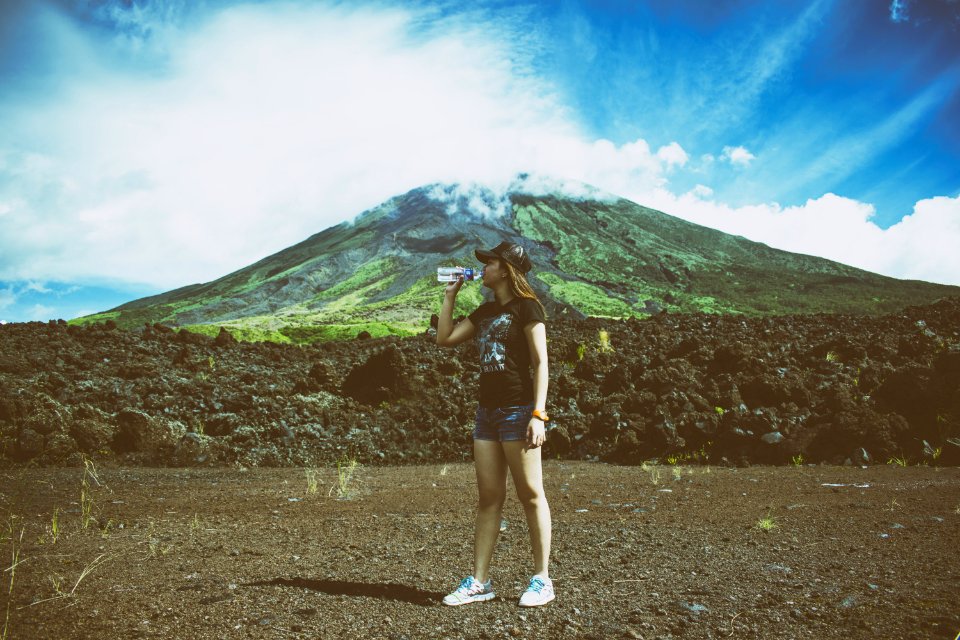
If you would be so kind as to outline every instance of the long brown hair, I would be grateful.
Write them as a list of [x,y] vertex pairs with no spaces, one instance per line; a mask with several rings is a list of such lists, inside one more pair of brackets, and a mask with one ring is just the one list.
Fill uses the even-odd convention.
[[510,283],[511,292],[515,297],[533,299],[540,307],[545,316],[545,308],[528,282],[525,275],[505,260],[499,261],[506,269]]

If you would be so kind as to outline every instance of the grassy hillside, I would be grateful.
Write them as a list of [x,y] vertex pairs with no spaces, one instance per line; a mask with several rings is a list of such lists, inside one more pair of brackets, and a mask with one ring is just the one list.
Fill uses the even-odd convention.
[[622,199],[613,203],[518,196],[514,198],[514,225],[525,237],[552,249],[557,273],[538,276],[552,297],[573,305],[589,315],[642,315],[650,299],[666,310],[683,312],[740,313],[755,315],[816,312],[887,313],[908,306],[960,293],[960,288],[915,281],[904,281],[882,276],[820,258],[782,251],[736,236],[686,222]]

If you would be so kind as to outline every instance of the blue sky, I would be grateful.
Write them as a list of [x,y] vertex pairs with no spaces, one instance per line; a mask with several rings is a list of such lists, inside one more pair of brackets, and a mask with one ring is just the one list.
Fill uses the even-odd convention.
[[788,250],[817,255],[896,277],[960,284],[960,0],[649,1],[613,2],[146,2],[5,0],[0,6],[0,250],[0,321],[67,318],[109,308],[123,301],[223,276],[411,188],[438,181],[507,185],[517,172],[588,183],[680,217]]

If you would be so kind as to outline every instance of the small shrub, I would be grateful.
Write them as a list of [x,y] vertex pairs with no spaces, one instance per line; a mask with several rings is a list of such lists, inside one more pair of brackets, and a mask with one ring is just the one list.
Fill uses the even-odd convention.
[[798,467],[803,465],[804,461],[802,454],[794,455],[791,459],[793,465]]
[[765,532],[769,532],[778,527],[773,517],[769,515],[763,517],[759,519],[755,526],[760,530]]
[[650,465],[644,462],[641,467],[642,470],[649,473],[651,482],[654,485],[658,485],[660,480],[660,471],[656,466]]
[[613,349],[610,343],[610,338],[609,333],[605,330],[599,330],[598,335],[598,341],[599,345],[598,350],[601,353],[612,353]]
[[307,492],[309,495],[316,494],[318,490],[318,475],[315,469],[304,469],[305,474],[307,486]]
[[355,471],[359,464],[354,457],[349,460],[343,459],[337,462],[338,481],[336,487],[338,498],[347,499],[350,495],[353,478]]

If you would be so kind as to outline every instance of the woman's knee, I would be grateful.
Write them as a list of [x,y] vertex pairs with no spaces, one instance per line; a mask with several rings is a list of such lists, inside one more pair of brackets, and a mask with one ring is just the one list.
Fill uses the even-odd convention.
[[518,500],[525,509],[536,508],[546,503],[545,495],[542,489],[530,487],[521,487],[517,486],[517,496]]
[[496,508],[501,508],[505,501],[506,493],[505,489],[481,489],[479,492],[479,506],[481,509]]

